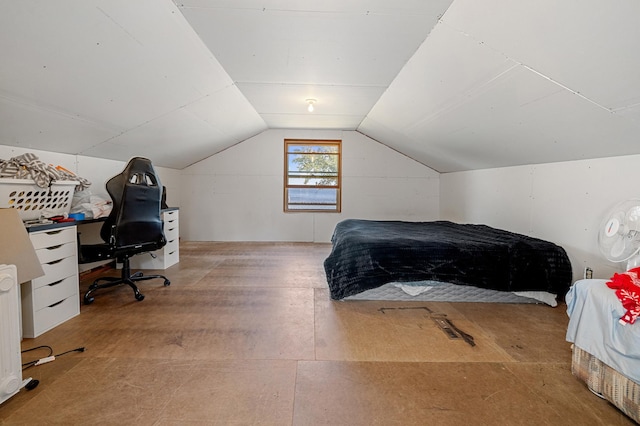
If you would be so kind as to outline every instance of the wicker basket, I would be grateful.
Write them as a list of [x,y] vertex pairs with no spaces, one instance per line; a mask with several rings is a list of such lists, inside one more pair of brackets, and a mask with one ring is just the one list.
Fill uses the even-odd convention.
[[79,182],[75,181],[55,181],[49,188],[42,188],[36,185],[34,181],[29,179],[0,178],[0,208],[13,208],[19,211],[19,215],[23,221],[39,219],[68,214],[70,210],[75,189]]

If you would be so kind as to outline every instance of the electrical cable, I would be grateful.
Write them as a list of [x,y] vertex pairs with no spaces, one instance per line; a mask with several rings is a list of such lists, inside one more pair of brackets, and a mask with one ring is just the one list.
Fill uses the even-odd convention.
[[40,349],[48,349],[49,353],[47,356],[34,360],[27,362],[22,364],[23,371],[31,367],[43,364],[55,360],[55,358],[72,352],[84,352],[85,347],[81,347],[63,352],[57,355],[53,355],[53,347],[46,345],[42,345],[32,348],[23,350],[22,353],[26,353]]
[[59,354],[55,355],[55,357],[57,357],[73,352],[83,352],[85,351],[85,347],[80,347],[78,348],[77,348],[63,352]]
[[[42,345],[32,348],[23,350],[21,353],[25,353],[45,348],[49,350],[49,352],[48,356],[52,356],[53,354],[53,348],[50,346],[46,345]],[[39,359],[37,360],[30,361],[22,364],[23,370],[24,370],[33,366],[39,361]]]

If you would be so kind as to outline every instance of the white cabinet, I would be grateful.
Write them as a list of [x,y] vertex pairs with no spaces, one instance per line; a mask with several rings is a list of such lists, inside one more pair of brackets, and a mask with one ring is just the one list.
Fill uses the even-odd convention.
[[45,275],[21,285],[22,299],[22,327],[23,337],[34,338],[75,316],[80,313],[80,307],[77,254],[77,248],[76,226],[32,232],[29,235]]
[[167,242],[164,247],[156,251],[148,253],[144,253],[134,256],[130,259],[131,269],[166,269],[179,262],[179,209],[172,209],[162,211],[162,216],[164,224],[164,232]]

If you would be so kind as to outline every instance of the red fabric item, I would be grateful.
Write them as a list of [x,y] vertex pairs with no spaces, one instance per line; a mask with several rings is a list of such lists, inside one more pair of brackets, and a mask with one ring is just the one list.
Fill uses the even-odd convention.
[[640,266],[621,274],[615,273],[611,279],[606,283],[609,288],[617,290],[614,292],[621,302],[623,306],[627,311],[619,321],[623,324],[633,324],[640,316]]

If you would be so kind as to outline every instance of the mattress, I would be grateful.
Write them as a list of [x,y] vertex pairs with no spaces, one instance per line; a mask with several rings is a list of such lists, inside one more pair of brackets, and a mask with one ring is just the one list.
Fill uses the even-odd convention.
[[604,363],[636,383],[640,383],[640,321],[633,324],[623,324],[619,321],[626,311],[612,289],[606,286],[607,280],[597,279],[586,279],[575,282],[571,287],[566,296],[567,310],[569,317],[569,322],[565,339],[585,351],[593,355]]
[[459,285],[434,281],[419,281],[421,282],[400,283],[396,282],[388,283],[376,288],[364,291],[355,295],[346,297],[342,300],[369,300],[451,302],[500,303],[543,303],[553,307],[557,306],[555,295],[544,292],[505,292],[464,285]]
[[412,282],[429,280],[509,292],[538,291],[564,296],[571,283],[572,271],[569,259],[563,248],[550,242],[482,225],[461,224],[445,221],[424,222],[376,221],[349,219],[337,224],[332,237],[332,251],[325,261],[324,266],[331,297],[337,300],[379,287],[390,282]]

